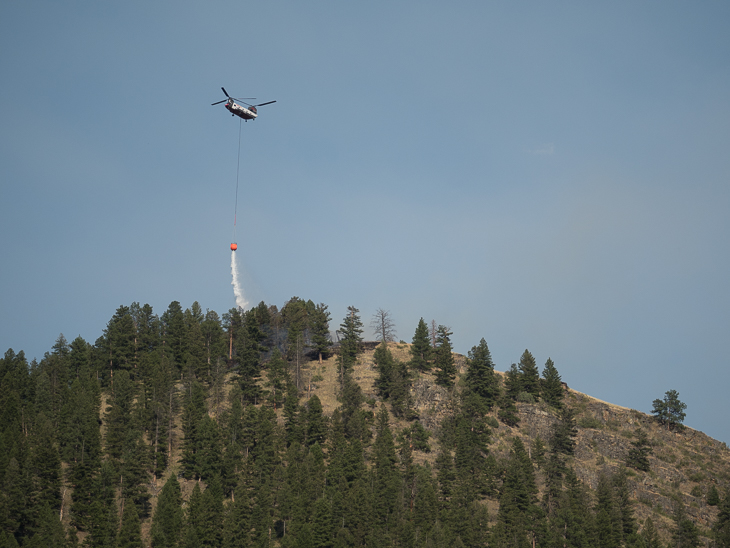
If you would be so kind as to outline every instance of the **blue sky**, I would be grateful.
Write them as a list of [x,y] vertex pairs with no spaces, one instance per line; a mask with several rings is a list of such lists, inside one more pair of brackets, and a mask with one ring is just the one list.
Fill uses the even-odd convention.
[[649,412],[652,400],[675,388],[688,406],[686,424],[730,443],[727,342],[730,331],[730,61],[730,5],[725,2],[248,2],[205,2],[4,2],[0,7],[0,345],[40,359],[61,333],[95,342],[118,306],[148,302],[160,315],[173,300],[223,313],[235,305],[230,271],[239,123],[219,104],[222,85],[233,95],[278,103],[259,108],[259,120],[243,124],[237,238],[247,300],[282,306],[292,295],[328,304],[337,327],[351,304],[359,308],[366,325],[377,308],[391,310],[400,338],[410,342],[419,317],[452,327],[455,350],[464,354],[484,336],[502,372],[528,348],[542,366],[550,356],[569,386],[610,402]]

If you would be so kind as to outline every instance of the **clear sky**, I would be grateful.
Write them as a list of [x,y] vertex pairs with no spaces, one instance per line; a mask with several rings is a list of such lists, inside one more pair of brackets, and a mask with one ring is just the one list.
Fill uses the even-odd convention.
[[223,313],[234,306],[230,261],[240,123],[220,105],[222,85],[231,95],[278,103],[259,108],[259,119],[243,124],[237,237],[244,289],[249,302],[282,305],[293,296],[328,304],[338,327],[349,304],[359,308],[366,326],[378,307],[391,311],[400,338],[410,342],[420,317],[452,327],[455,350],[464,354],[484,336],[502,372],[528,348],[542,367],[549,356],[570,387],[610,402],[649,412],[653,400],[673,388],[688,405],[686,424],[729,443],[730,222],[730,3],[724,1],[508,2],[334,2],[262,2],[1,2],[0,14],[0,347],[41,359],[61,333],[95,342],[120,304],[148,303],[161,315],[173,300]]

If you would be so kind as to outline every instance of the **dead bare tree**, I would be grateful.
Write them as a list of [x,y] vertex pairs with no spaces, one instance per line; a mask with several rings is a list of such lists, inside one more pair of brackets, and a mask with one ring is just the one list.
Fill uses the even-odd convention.
[[373,316],[370,325],[371,329],[374,331],[376,339],[382,342],[394,342],[396,339],[396,335],[395,324],[389,311],[379,308]]

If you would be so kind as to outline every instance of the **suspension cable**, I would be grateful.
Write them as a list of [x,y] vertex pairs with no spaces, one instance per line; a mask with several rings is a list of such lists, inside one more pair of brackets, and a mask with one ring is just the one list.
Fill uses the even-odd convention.
[[241,145],[241,137],[242,119],[239,119],[239,131],[238,154],[237,166],[236,189],[235,197],[234,214],[233,239],[233,242],[236,242],[236,232],[237,210],[237,201],[239,182],[240,165]]

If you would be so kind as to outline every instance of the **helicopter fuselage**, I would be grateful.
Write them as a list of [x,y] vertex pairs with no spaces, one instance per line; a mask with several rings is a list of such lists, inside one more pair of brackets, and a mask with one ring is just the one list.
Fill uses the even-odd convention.
[[257,114],[256,107],[253,106],[248,108],[242,106],[238,104],[233,100],[230,100],[225,104],[225,108],[234,115],[238,116],[244,120],[252,120],[257,118]]

